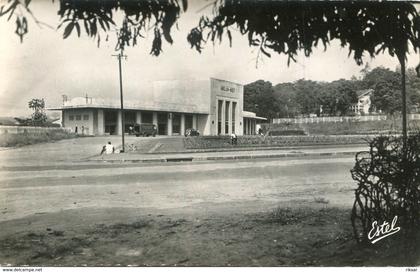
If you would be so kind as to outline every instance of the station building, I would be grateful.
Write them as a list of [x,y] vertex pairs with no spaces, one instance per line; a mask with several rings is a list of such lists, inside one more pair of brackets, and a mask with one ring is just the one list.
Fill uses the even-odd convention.
[[256,134],[256,123],[265,121],[267,118],[259,117],[254,113],[243,111],[243,85],[219,79],[211,78],[207,80],[182,80],[160,81],[153,82],[151,86],[141,89],[141,101],[124,101],[124,114],[121,113],[119,100],[110,100],[87,97],[78,97],[68,100],[63,100],[63,105],[49,110],[62,110],[62,126],[68,128],[74,132],[87,135],[121,135],[122,116],[124,115],[125,131],[129,132],[129,127],[137,123],[152,123],[156,125],[158,135],[183,135],[186,129],[191,128],[198,129],[201,135],[229,135],[233,133],[240,135]]

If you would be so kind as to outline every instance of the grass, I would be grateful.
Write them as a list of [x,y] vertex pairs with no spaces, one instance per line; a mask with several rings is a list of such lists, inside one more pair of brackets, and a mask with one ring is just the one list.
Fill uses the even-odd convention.
[[83,264],[90,266],[244,266],[412,266],[420,265],[418,238],[411,237],[412,242],[404,240],[399,233],[388,237],[375,244],[358,244],[353,237],[349,209],[302,207],[279,207],[271,211],[255,213],[213,214],[193,215],[140,215],[134,223],[127,222],[110,225],[101,224],[86,226],[86,229],[78,227],[67,230],[58,236],[41,230],[24,233],[19,232],[0,239],[0,264],[54,266],[79,266]]
[[74,138],[79,136],[75,134],[64,130],[58,129],[56,130],[51,130],[39,133],[30,133],[32,132],[26,133],[17,134],[5,133],[0,135],[0,147],[17,147],[34,144],[38,143],[49,142],[65,139]]
[[252,136],[238,136],[237,146],[230,143],[230,137],[226,136],[214,136],[192,137],[183,138],[185,149],[207,149],[228,148],[261,147],[278,147],[301,146],[326,145],[347,144],[362,144],[366,143],[366,136],[354,136],[342,135],[338,136],[324,135],[302,136],[266,136],[266,137],[254,135]]
[[[401,119],[387,119],[389,120],[373,121],[364,121],[359,122],[355,121],[315,123],[299,124],[270,124],[270,131],[298,130],[301,129],[310,135],[345,135],[364,134],[362,135],[371,134],[379,134],[400,133],[402,129],[402,123]],[[420,130],[420,120],[412,120],[408,122],[408,128],[412,130]]]

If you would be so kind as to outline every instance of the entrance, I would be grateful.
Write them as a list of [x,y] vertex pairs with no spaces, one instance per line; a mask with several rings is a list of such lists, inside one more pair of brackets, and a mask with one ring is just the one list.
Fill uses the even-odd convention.
[[158,131],[158,135],[167,135],[168,116],[168,114],[166,113],[158,113],[158,125],[157,129]]
[[173,114],[172,125],[172,133],[176,135],[180,135],[181,127],[181,115],[179,114]]
[[[185,115],[185,129],[189,129],[193,128],[193,116],[191,115]],[[183,133],[185,133],[184,131]]]
[[118,113],[117,111],[104,111],[105,130],[105,133],[110,133],[108,134],[113,135],[117,134],[116,129],[117,125]]

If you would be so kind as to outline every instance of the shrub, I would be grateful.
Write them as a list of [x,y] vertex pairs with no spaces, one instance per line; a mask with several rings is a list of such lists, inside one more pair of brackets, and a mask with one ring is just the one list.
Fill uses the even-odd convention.
[[29,132],[25,130],[24,133],[20,133],[16,134],[8,133],[0,134],[0,147],[11,147],[29,145],[44,142],[48,142],[77,137],[77,135],[73,133],[70,133],[64,130],[60,129],[51,130],[34,133],[35,132]]
[[403,150],[402,137],[384,136],[377,137],[372,139],[369,144],[370,148],[369,151],[359,152],[356,156],[356,163],[354,167],[351,171],[352,178],[359,184],[355,191],[355,199],[351,217],[355,238],[360,242],[368,242],[368,233],[372,226],[373,221],[380,223],[384,221],[391,222],[394,216],[398,216],[398,226],[407,234],[411,234],[420,228],[420,133],[408,137],[406,150]]
[[301,136],[266,136],[266,137],[255,135],[248,135],[244,136],[238,136],[237,145],[230,145],[230,136],[213,136],[191,137],[184,138],[184,146],[188,149],[199,149],[222,148],[251,147],[278,147],[301,146],[321,145],[348,144],[358,144],[365,143],[366,141],[365,137],[359,136],[331,136],[327,135]]

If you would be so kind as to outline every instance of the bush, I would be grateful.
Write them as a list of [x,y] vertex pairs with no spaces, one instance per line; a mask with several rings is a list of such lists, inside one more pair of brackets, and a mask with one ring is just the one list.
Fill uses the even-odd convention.
[[366,143],[366,138],[359,136],[326,136],[322,135],[308,136],[266,136],[266,137],[255,135],[248,135],[246,136],[238,136],[237,145],[230,145],[230,136],[213,136],[191,137],[184,138],[184,146],[188,149],[199,149],[222,148],[251,147],[279,147],[302,146],[320,145],[349,144],[357,144]]
[[405,233],[410,235],[414,232],[417,232],[420,227],[420,133],[408,136],[406,152],[403,150],[402,137],[382,136],[372,139],[369,144],[370,150],[365,152],[361,152],[356,155],[356,163],[354,167],[351,171],[352,177],[358,184],[355,194],[355,199],[353,207],[351,219],[355,237],[360,242],[368,242],[368,233],[372,227],[372,223],[376,221],[380,224],[384,221],[391,222],[394,216],[398,216],[398,224]]
[[[376,121],[352,121],[316,123],[297,124],[293,123],[275,124],[270,124],[270,131],[287,130],[302,130],[311,135],[354,135],[381,134],[400,133],[402,129],[402,123],[401,119],[398,118],[392,119]],[[420,120],[410,120],[408,123],[408,128],[413,131],[420,129]]]
[[52,130],[44,131],[40,133],[34,133],[25,131],[24,133],[20,133],[16,134],[8,133],[0,134],[0,147],[16,147],[44,142],[48,142],[77,137],[77,135],[66,131],[61,129]]

